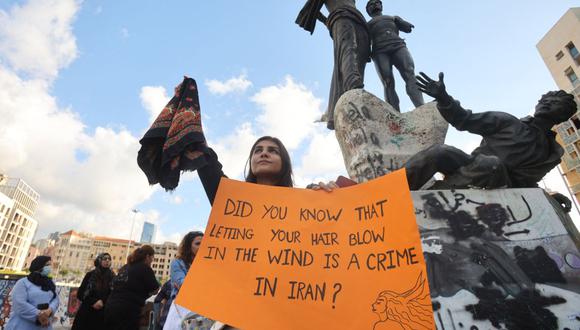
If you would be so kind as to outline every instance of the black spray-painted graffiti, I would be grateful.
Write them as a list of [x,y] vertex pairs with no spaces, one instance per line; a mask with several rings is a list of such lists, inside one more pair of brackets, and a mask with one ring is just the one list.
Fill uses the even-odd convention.
[[[562,270],[565,264],[574,270],[567,261],[568,255],[576,256],[577,251],[568,252],[559,257],[550,253],[535,239],[525,241],[531,230],[522,225],[535,217],[529,202],[523,194],[516,199],[519,205],[508,205],[497,203],[486,203],[468,198],[464,193],[453,191],[449,192],[433,191],[420,195],[422,205],[414,210],[418,218],[440,223],[435,230],[420,229],[423,243],[426,248],[424,252],[433,302],[434,317],[439,329],[453,328],[479,329],[475,321],[485,320],[498,329],[556,329],[563,328],[558,320],[565,315],[555,315],[551,307],[568,303],[568,298],[578,299],[578,283],[570,284]],[[438,302],[441,297],[455,297],[461,291],[469,291],[477,302],[464,304],[462,312],[471,314],[472,324],[466,323],[464,315],[459,323],[455,313],[462,313],[461,308],[455,309]],[[546,219],[543,221],[558,221],[558,219]],[[521,225],[514,230],[512,226],[517,224]],[[519,241],[513,241],[513,237],[518,237]],[[524,247],[517,242],[525,243]]]
[[[507,205],[506,207],[497,203],[485,203],[476,201],[468,198],[462,193],[452,190],[453,198],[451,201],[442,191],[428,193],[421,196],[424,202],[423,209],[415,208],[415,215],[423,215],[424,218],[447,221],[454,235],[459,239],[463,239],[473,236],[479,237],[487,229],[499,236],[505,235],[507,237],[520,234],[528,234],[530,230],[509,231],[509,227],[515,224],[520,224],[529,220],[533,215],[529,204],[525,197],[521,194],[521,200],[527,211],[524,215],[516,216],[513,211],[511,206]],[[467,205],[472,204],[478,205],[476,208],[477,215],[474,215],[466,211],[458,210],[462,205]],[[508,226],[508,231],[505,230],[504,226]]]

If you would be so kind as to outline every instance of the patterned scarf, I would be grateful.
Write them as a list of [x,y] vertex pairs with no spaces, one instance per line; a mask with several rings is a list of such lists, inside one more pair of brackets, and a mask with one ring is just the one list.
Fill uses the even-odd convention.
[[175,88],[175,95],[165,107],[141,140],[141,148],[138,154],[137,162],[147,177],[150,185],[158,183],[168,191],[175,189],[178,185],[181,171],[193,171],[205,165],[206,161],[204,155],[208,150],[202,128],[197,85],[194,79],[185,76],[183,82]]

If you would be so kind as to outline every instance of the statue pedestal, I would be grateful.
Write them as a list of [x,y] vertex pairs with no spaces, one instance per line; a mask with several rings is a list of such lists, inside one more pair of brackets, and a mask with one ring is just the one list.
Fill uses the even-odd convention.
[[577,329],[579,324],[580,288],[580,235],[567,214],[563,212],[555,201],[538,188],[525,189],[413,191],[412,196],[421,237],[434,309],[434,319],[439,329],[488,329],[494,328],[547,329]]
[[434,102],[423,105],[410,112],[399,113],[387,103],[362,89],[349,90],[342,95],[335,107],[335,131],[349,176],[357,182],[363,182],[380,176],[402,167],[411,156],[435,144],[443,144],[449,124],[441,117]]

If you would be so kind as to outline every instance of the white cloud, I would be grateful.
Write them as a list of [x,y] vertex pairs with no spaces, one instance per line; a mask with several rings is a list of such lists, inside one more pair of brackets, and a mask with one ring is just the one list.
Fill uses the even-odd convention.
[[181,196],[177,195],[173,196],[172,195],[169,199],[169,203],[176,205],[178,205],[182,204],[184,200],[183,199]]
[[141,88],[140,97],[142,106],[146,109],[149,114],[149,122],[152,123],[157,117],[163,109],[170,99],[165,88],[161,86],[145,86]]
[[322,181],[326,182],[331,180],[335,180],[340,174],[348,177],[339,145],[335,135],[333,131],[329,131],[325,129],[318,129],[317,134],[313,136],[307,149],[301,159],[300,167],[295,168],[295,182],[296,186],[305,186],[310,183]]
[[[290,151],[297,149],[301,142],[313,138],[307,155],[301,160],[307,164],[297,167],[296,159],[292,162],[295,169],[295,180],[297,186],[306,185],[308,179],[323,177],[327,173],[328,177],[336,178],[337,173],[343,173],[343,163],[334,133],[316,127],[314,120],[321,116],[321,100],[316,98],[304,85],[294,82],[291,77],[287,76],[282,84],[263,88],[250,99],[260,107],[260,113],[255,119],[253,123],[246,122],[237,127],[233,133],[216,141],[209,141],[209,145],[217,152],[224,167],[224,173],[233,178],[242,179],[250,148],[260,135],[272,135],[278,137]],[[255,129],[254,125],[260,129]]]
[[233,133],[214,142],[210,141],[208,142],[218,155],[220,161],[223,165],[223,172],[230,177],[239,179],[243,178],[243,172],[251,147],[258,137],[254,132],[251,123],[246,122],[237,127]]
[[256,119],[258,127],[261,127],[262,135],[273,135],[281,139],[287,148],[290,150],[296,149],[303,140],[313,133],[316,127],[314,121],[320,117],[322,113],[321,108],[321,100],[315,97],[312,92],[303,85],[293,81],[292,77],[287,76],[283,84],[263,88],[256,94],[252,97],[252,101],[256,103],[263,111]]
[[130,210],[150,197],[155,188],[149,187],[145,177],[136,164],[136,155],[139,147],[138,138],[123,128],[97,127],[89,133],[80,118],[72,109],[59,108],[54,97],[50,95],[51,84],[60,69],[67,66],[75,57],[77,52],[71,25],[78,8],[78,2],[69,0],[39,0],[28,2],[21,6],[13,6],[9,13],[0,11],[0,59],[6,60],[4,65],[0,65],[0,167],[8,176],[24,178],[41,196],[35,217],[39,222],[39,231],[41,235],[51,231],[72,229],[110,235],[112,229],[122,237],[122,231],[128,236],[131,222]]
[[121,28],[120,32],[122,37],[125,38],[129,38],[130,36],[129,30],[125,27],[124,27],[122,28]]
[[245,74],[241,74],[240,76],[231,78],[224,82],[217,80],[209,80],[204,83],[208,88],[211,94],[223,95],[234,92],[243,92],[252,86],[252,82],[248,80]]
[[79,2],[74,0],[30,0],[22,5],[13,5],[9,12],[0,10],[0,58],[4,60],[14,69],[19,72],[23,72],[33,77],[49,79],[56,77],[58,70],[70,64],[77,56],[78,52],[71,25],[79,8]]

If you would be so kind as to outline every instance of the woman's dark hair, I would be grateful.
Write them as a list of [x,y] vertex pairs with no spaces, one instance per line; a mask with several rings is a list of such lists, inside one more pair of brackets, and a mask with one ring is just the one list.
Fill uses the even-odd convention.
[[293,187],[292,171],[292,167],[290,157],[288,151],[279,139],[275,137],[269,136],[263,136],[258,139],[253,145],[250,152],[245,168],[245,182],[257,183],[257,177],[252,173],[251,164],[251,159],[256,147],[258,143],[262,141],[267,140],[274,142],[278,147],[280,151],[280,155],[282,162],[282,168],[277,180],[276,186]]
[[153,256],[155,253],[154,248],[149,245],[143,245],[132,252],[129,256],[127,260],[128,265],[129,264],[133,264],[143,262],[147,256]]
[[182,260],[187,264],[191,264],[194,257],[191,252],[191,247],[192,243],[196,237],[203,237],[204,233],[200,231],[192,231],[185,235],[181,241],[178,248],[177,258]]

